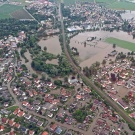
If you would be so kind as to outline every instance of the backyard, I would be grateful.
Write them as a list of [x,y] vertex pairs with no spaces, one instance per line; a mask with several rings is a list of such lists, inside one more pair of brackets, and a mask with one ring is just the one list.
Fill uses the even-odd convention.
[[135,43],[130,42],[122,40],[115,38],[110,37],[110,38],[105,39],[105,42],[112,44],[116,44],[116,46],[118,46],[122,48],[129,49],[127,50],[135,51]]

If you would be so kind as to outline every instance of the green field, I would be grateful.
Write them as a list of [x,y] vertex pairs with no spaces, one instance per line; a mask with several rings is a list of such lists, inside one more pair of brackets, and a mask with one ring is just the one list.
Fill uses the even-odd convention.
[[[135,4],[130,2],[125,1],[127,0],[121,0],[119,3],[118,0],[95,0],[97,2],[103,2],[108,8],[115,9],[119,9],[124,10],[122,9],[127,10],[135,10]],[[93,0],[63,0],[66,5],[74,4],[75,2],[76,1],[80,1],[85,2],[86,1],[91,2],[95,1]]]
[[114,38],[108,38],[104,41],[111,44],[116,44],[116,46],[118,46],[122,48],[129,49],[127,50],[135,51],[135,43],[130,42],[118,39]]
[[12,16],[10,14],[14,12],[23,8],[22,6],[11,5],[9,4],[5,4],[1,6],[0,7],[0,19],[10,18]]

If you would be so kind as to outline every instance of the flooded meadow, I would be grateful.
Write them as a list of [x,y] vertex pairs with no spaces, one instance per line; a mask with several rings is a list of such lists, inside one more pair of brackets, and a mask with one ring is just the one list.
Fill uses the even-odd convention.
[[[113,31],[115,32],[100,31],[96,31],[94,32],[87,32],[78,34],[78,35],[71,39],[70,43],[70,47],[76,47],[78,49],[80,62],[80,66],[83,67],[88,66],[88,67],[96,61],[102,62],[105,56],[109,53],[114,50],[112,44],[109,44],[103,41],[107,38],[110,37],[111,37],[119,39],[124,40],[135,43],[135,40],[133,40],[132,36],[125,32],[119,31],[120,32]],[[86,47],[85,48],[83,42],[84,42],[90,37],[96,37],[96,39],[100,39],[101,37],[101,40],[97,40],[93,41],[96,42],[96,45],[86,45]],[[129,52],[129,50],[124,48],[116,47],[116,49],[118,52],[122,52],[125,53]]]

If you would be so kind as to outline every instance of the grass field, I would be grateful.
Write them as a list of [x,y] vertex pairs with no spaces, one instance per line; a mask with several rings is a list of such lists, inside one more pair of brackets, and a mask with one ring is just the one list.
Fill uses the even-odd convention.
[[23,8],[22,6],[11,5],[9,4],[5,4],[1,6],[0,7],[0,19],[10,18],[11,17],[11,13],[12,13]]
[[126,41],[114,38],[108,38],[104,41],[109,43],[112,44],[116,44],[116,46],[118,46],[122,48],[129,49],[127,50],[135,51],[135,43],[133,43]]

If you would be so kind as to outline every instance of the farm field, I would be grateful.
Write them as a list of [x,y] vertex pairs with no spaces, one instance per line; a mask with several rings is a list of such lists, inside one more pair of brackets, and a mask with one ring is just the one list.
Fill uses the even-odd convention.
[[9,4],[5,4],[1,6],[0,7],[0,19],[10,18],[11,17],[11,13],[12,13],[19,10],[23,8],[22,6],[11,5]]
[[11,14],[13,18],[18,19],[34,19],[23,9],[19,10],[18,10],[12,13]]
[[115,38],[111,38],[113,37],[105,39],[105,42],[112,44],[116,44],[116,46],[118,46],[122,48],[129,49],[127,50],[135,51],[135,43],[130,42],[122,40]]

